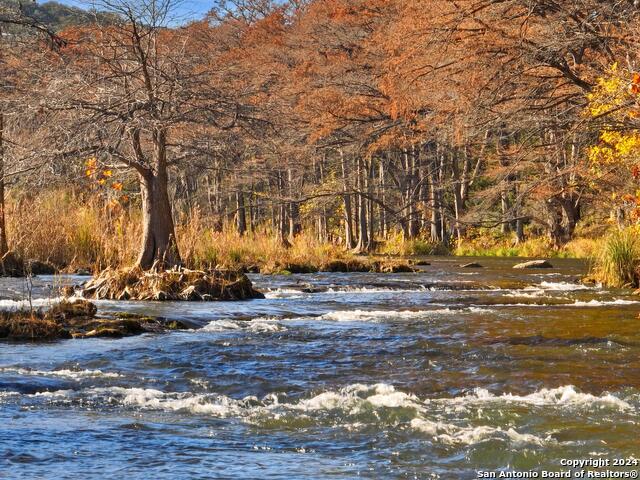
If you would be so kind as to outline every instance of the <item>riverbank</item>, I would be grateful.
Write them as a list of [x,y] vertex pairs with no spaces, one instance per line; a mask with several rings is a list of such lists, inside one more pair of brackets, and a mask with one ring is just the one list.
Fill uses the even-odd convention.
[[[242,271],[246,273],[285,274],[324,272],[386,272],[411,271],[411,262],[431,255],[444,255],[486,257],[571,258],[589,259],[594,265],[592,277],[611,285],[637,285],[638,274],[632,274],[633,281],[629,283],[629,271],[636,272],[640,253],[619,255],[604,246],[615,229],[595,223],[582,225],[575,232],[575,238],[558,249],[540,232],[528,229],[526,241],[515,246],[512,233],[501,234],[497,229],[469,229],[463,239],[452,247],[422,239],[404,240],[400,232],[388,232],[386,239],[378,239],[373,250],[368,255],[345,249],[339,238],[334,243],[321,241],[307,230],[283,243],[266,225],[239,235],[230,223],[218,231],[212,220],[196,208],[176,217],[176,235],[184,264],[195,270],[221,269]],[[96,274],[107,268],[134,264],[141,232],[139,208],[133,203],[109,203],[95,195],[85,195],[53,190],[33,198],[10,199],[8,206],[8,221],[14,258],[31,259],[28,263],[33,273],[50,273],[55,270],[61,273]],[[335,225],[334,234],[340,234],[340,225]],[[605,267],[596,269],[598,262]]]
[[[98,272],[108,267],[134,265],[138,252],[138,240],[142,235],[139,207],[133,202],[109,202],[96,195],[75,194],[51,189],[35,197],[9,199],[7,215],[10,247],[18,258],[35,259],[47,263],[66,273],[86,271]],[[220,230],[213,220],[198,209],[193,209],[176,217],[176,235],[183,261],[192,269],[207,269],[216,267],[266,273],[331,271],[332,262],[344,262],[352,265],[351,271],[365,270],[364,266],[355,264],[367,259],[356,252],[344,248],[344,242],[338,236],[342,234],[340,224],[333,227],[334,242],[321,241],[308,229],[283,243],[267,225],[256,226],[254,230],[239,236],[232,224],[227,224]],[[512,234],[502,235],[489,230],[471,230],[459,245],[450,247],[423,239],[404,240],[401,233],[392,231],[383,239],[377,239],[374,248],[370,253],[390,258],[432,255],[551,257],[586,258],[595,254],[599,241],[606,232],[586,230],[578,232],[579,237],[560,249],[554,249],[544,237],[528,232],[529,240],[514,247]]]

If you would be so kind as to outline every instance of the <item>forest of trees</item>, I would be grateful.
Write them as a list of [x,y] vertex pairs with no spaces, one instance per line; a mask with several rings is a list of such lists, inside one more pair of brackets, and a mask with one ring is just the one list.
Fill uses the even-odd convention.
[[[90,191],[143,210],[144,238],[137,264],[146,268],[160,259],[169,265],[181,263],[173,224],[178,214],[198,210],[213,231],[233,226],[239,234],[264,228],[286,245],[302,231],[354,251],[370,252],[392,235],[452,246],[481,227],[512,236],[514,244],[531,235],[545,235],[556,248],[571,240],[579,223],[588,218],[599,223],[612,216],[620,224],[635,220],[637,178],[632,161],[598,161],[592,149],[603,142],[602,129],[628,132],[635,127],[635,115],[608,115],[635,104],[633,88],[640,9],[636,1],[564,0],[242,0],[217,2],[205,19],[184,23],[174,9],[173,0],[100,0],[95,7],[101,12],[71,26],[56,24],[55,47],[42,28],[17,28],[17,18],[31,18],[12,3],[0,3],[1,42],[0,69],[0,195],[6,185],[32,194],[61,185]],[[0,227],[0,250],[7,252],[5,229]],[[588,106],[595,101],[604,106],[591,114]],[[34,24],[47,25],[44,19],[32,18]]]

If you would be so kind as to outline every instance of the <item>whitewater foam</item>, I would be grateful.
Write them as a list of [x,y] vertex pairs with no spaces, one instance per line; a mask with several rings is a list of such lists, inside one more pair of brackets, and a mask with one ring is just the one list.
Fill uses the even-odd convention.
[[374,311],[356,310],[334,311],[324,314],[317,318],[321,320],[345,322],[353,321],[374,322],[380,322],[385,320],[425,318],[431,315],[455,313],[455,310],[448,309],[440,309],[412,311],[408,310],[404,311],[389,310],[391,311],[373,310]]
[[11,367],[0,367],[0,372],[5,373],[12,373],[20,375],[51,376],[62,377],[76,379],[101,377],[108,378],[115,378],[122,377],[122,375],[114,372],[104,372],[100,370],[76,370],[64,369],[49,371],[31,369],[27,368]]
[[566,291],[587,290],[594,288],[584,285],[575,283],[565,282],[552,282],[544,281],[540,283],[540,287],[546,290]]
[[576,301],[572,304],[575,306],[588,307],[595,307],[613,305],[631,305],[640,303],[640,302],[636,301],[617,299],[609,301],[601,301],[593,299],[589,301]]
[[431,437],[432,441],[451,446],[467,446],[489,441],[501,441],[513,446],[543,446],[558,442],[545,433],[542,437],[522,430],[527,425],[475,425],[486,410],[501,412],[510,403],[532,407],[529,411],[538,415],[533,407],[543,407],[547,415],[565,415],[563,409],[580,407],[591,413],[594,408],[618,410],[627,414],[635,414],[635,408],[625,400],[608,393],[599,396],[579,392],[571,385],[552,389],[542,389],[527,395],[514,395],[506,392],[497,396],[480,387],[467,395],[451,398],[421,399],[414,394],[397,390],[393,385],[380,383],[371,385],[354,384],[335,390],[328,390],[307,398],[291,400],[283,393],[271,393],[259,399],[253,395],[238,399],[215,393],[167,392],[151,388],[106,387],[78,390],[64,390],[24,395],[9,393],[0,395],[2,401],[11,401],[13,396],[47,400],[54,403],[76,401],[97,407],[101,404],[146,410],[186,413],[224,418],[233,417],[250,424],[258,425],[280,421],[287,423],[293,418],[306,422],[326,424],[350,430],[376,425],[385,429],[391,426],[411,429]]
[[454,445],[462,444],[465,445],[472,445],[491,440],[499,440],[506,441],[517,447],[527,445],[542,446],[555,441],[550,437],[542,438],[532,434],[524,433],[520,433],[512,428],[504,430],[500,427],[484,426],[464,427],[442,422],[435,422],[421,418],[416,418],[411,421],[410,425],[414,429],[431,436],[445,444]]
[[267,317],[258,317],[251,320],[214,320],[198,331],[207,332],[221,332],[242,331],[256,333],[271,333],[275,332],[286,331],[286,327],[280,324],[279,319]]
[[55,304],[65,299],[62,297],[55,297],[53,298],[35,298],[30,301],[28,300],[12,300],[6,299],[0,300],[0,310],[19,310],[33,307],[35,308],[50,307]]
[[572,384],[552,389],[548,389],[544,388],[531,394],[522,396],[509,393],[505,393],[500,395],[494,395],[487,390],[482,388],[476,388],[473,393],[465,396],[448,399],[437,399],[431,401],[438,402],[465,404],[492,403],[501,402],[526,404],[536,406],[559,406],[615,408],[622,410],[632,410],[635,408],[626,401],[619,398],[609,393],[598,396],[586,393],[579,393]]

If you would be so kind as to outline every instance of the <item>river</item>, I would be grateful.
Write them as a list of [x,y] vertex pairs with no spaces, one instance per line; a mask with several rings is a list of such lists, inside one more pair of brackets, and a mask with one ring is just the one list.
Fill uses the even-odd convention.
[[[639,299],[627,291],[582,286],[577,281],[587,268],[583,262],[553,259],[554,270],[514,270],[515,259],[475,259],[486,267],[475,271],[457,266],[471,259],[431,258],[431,264],[415,274],[321,274],[250,277],[267,299],[228,303],[191,303],[97,302],[101,312],[131,311],[187,321],[193,330],[118,339],[69,340],[51,343],[0,343],[0,478],[232,479],[476,478],[476,471],[560,469],[560,459],[639,457],[640,363]],[[83,281],[82,277],[38,277],[33,284],[34,305],[48,304],[52,283]],[[26,290],[22,280],[0,280],[0,307],[15,308]]]

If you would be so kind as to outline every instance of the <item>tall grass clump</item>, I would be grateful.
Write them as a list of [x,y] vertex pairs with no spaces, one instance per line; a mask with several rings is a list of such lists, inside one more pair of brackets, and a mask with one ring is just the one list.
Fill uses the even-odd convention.
[[98,270],[111,265],[125,265],[134,263],[142,232],[139,209],[134,205],[122,205],[108,201],[96,195],[77,194],[60,190],[43,191],[36,196],[23,195],[9,198],[7,216],[10,246],[20,258],[35,259],[51,263],[59,268],[88,268]]
[[516,244],[513,235],[498,233],[484,229],[475,229],[465,238],[460,241],[454,251],[454,255],[461,256],[515,257],[544,258],[578,258],[589,259],[596,258],[601,240],[594,238],[576,238],[559,248],[555,247],[547,236],[531,236],[523,242]]
[[605,285],[616,288],[629,287],[638,287],[640,259],[640,242],[638,239],[638,228],[628,228],[628,229],[611,233],[607,238],[596,260],[593,277]]

